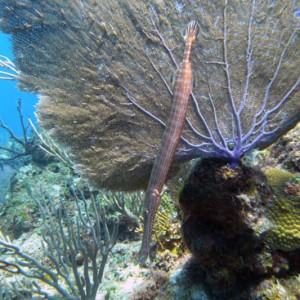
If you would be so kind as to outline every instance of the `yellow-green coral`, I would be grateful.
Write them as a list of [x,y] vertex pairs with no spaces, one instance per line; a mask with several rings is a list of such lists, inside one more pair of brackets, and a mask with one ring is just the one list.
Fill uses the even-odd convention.
[[[165,191],[161,197],[161,206],[156,215],[154,224],[153,229],[153,240],[157,242],[157,254],[160,254],[167,250],[169,251],[171,255],[175,255],[176,256],[182,254],[183,250],[182,242],[180,232],[180,222],[176,218],[176,209],[174,204],[171,199],[169,194]],[[142,226],[135,231],[138,233],[143,233],[143,222],[141,222]]]
[[253,298],[257,299],[274,300],[279,300],[284,299],[295,300],[299,299],[300,294],[299,289],[300,279],[299,275],[295,275],[287,278],[283,278],[277,279],[279,278],[272,277],[260,283],[259,287],[254,294]]
[[287,182],[292,179],[295,175],[280,169],[272,169],[265,172],[269,183],[274,192],[274,196],[267,209],[267,216],[274,225],[274,229],[269,234],[267,238],[269,245],[275,249],[286,251],[291,251],[300,248],[300,195],[290,195],[285,192]]

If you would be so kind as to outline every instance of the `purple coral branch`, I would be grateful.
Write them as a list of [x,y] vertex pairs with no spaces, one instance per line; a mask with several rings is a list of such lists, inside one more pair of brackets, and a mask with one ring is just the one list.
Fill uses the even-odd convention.
[[148,55],[144,49],[141,51],[143,51],[148,60],[152,66],[163,82],[166,87],[168,91],[172,98],[173,94],[172,90],[171,88],[167,82],[165,78],[154,63],[150,57],[149,54]]
[[209,140],[211,139],[207,136],[199,132],[194,126],[191,121],[187,118],[186,119],[186,120],[190,128],[195,135],[200,138],[205,140]]
[[[285,102],[286,102],[289,97],[295,90],[299,84],[300,82],[300,78],[298,78],[298,79],[291,89],[290,89],[278,104],[271,109],[266,112],[260,124],[263,122],[263,125],[259,128],[257,132],[261,132],[251,143],[244,147],[244,152],[245,152],[251,149],[263,138],[267,135],[273,134],[280,128],[281,122],[274,130],[266,132],[265,129],[268,123],[268,117],[273,113],[280,109]],[[252,129],[252,133],[254,133],[255,125]],[[247,140],[245,136],[244,142],[245,144]]]
[[216,130],[222,142],[223,146],[227,148],[227,144],[224,137],[223,136],[219,125],[216,109],[211,95],[210,93],[208,94],[211,105],[213,110],[214,120],[216,126]]
[[223,42],[224,57],[225,65],[225,72],[226,76],[229,99],[232,110],[232,114],[235,121],[236,128],[237,134],[237,138],[236,140],[237,146],[235,147],[240,148],[241,146],[242,132],[241,121],[240,117],[236,108],[231,85],[231,79],[230,74],[228,57],[227,44],[227,0],[225,2],[224,12],[223,19],[224,17],[223,34],[224,35]]
[[238,111],[238,115],[240,116],[245,106],[248,93],[249,86],[250,80],[252,73],[251,69],[252,69],[251,63],[252,57],[252,50],[251,46],[252,36],[252,28],[254,16],[255,9],[255,5],[256,1],[254,0],[253,0],[251,14],[248,29],[247,47],[246,56],[246,79],[243,96],[242,101],[240,107]]
[[[257,122],[258,118],[262,116],[266,107],[269,96],[270,91],[279,73],[282,63],[284,57],[288,47],[289,46],[296,31],[296,29],[291,35],[289,40],[282,52],[281,56],[277,65],[276,71],[275,72],[267,87],[262,104],[261,109],[256,114],[253,119],[252,125],[248,133],[243,137],[243,141],[244,141],[248,140],[253,133],[254,131],[268,116],[270,114],[279,108],[285,102],[288,97],[285,96],[274,108],[266,112],[264,116],[261,120]],[[299,83],[299,78],[296,83],[292,88],[287,94],[289,95],[295,90]]]
[[[254,17],[256,0],[252,0],[252,7],[248,28],[248,34],[246,56],[246,76],[243,94],[239,109],[237,110],[231,87],[230,68],[227,51],[227,34],[226,11],[227,0],[225,1],[224,14],[224,27],[223,38],[224,60],[224,71],[226,76],[228,96],[232,112],[232,139],[225,138],[219,125],[215,107],[213,100],[210,94],[208,94],[213,113],[215,128],[210,128],[199,108],[197,101],[193,99],[200,119],[204,124],[209,136],[210,144],[209,142],[197,144],[189,144],[192,148],[196,148],[202,153],[208,154],[230,160],[236,161],[248,151],[255,147],[259,141],[267,137],[276,133],[281,126],[283,122],[278,123],[275,129],[269,130],[267,128],[271,123],[270,116],[277,111],[279,111],[282,106],[296,89],[300,82],[299,78],[282,99],[274,106],[265,111],[268,102],[270,91],[275,81],[278,77],[286,52],[295,34],[297,29],[292,33],[282,52],[275,71],[266,89],[260,110],[255,115],[252,121],[252,125],[247,133],[243,133],[241,122],[241,116],[248,99],[248,93],[252,72],[252,54],[253,50],[252,41],[252,29]],[[214,138],[214,131],[220,138],[220,145]]]
[[119,82],[118,81],[119,86],[125,91],[126,95],[126,97],[130,102],[132,104],[141,111],[155,121],[164,127],[166,126],[164,122],[159,118],[154,115],[142,106],[139,104],[137,102],[131,95],[131,92],[123,85]]
[[208,136],[205,138],[210,140],[213,146],[214,146],[217,148],[219,148],[220,147],[214,138],[213,133],[204,116],[201,111],[198,103],[194,94],[195,93],[191,93],[191,98],[195,106],[196,110],[196,112],[204,126],[206,131],[207,131],[208,135]]
[[152,23],[154,28],[154,32],[158,35],[159,39],[161,42],[161,43],[167,52],[176,68],[177,70],[179,67],[179,65],[178,65],[176,60],[172,52],[172,51],[167,45],[162,35],[158,29],[155,22],[151,16],[150,15],[150,19]]

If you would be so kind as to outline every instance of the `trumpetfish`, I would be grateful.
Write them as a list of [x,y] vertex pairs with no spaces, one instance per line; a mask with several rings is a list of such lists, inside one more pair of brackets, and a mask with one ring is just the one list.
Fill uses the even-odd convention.
[[196,21],[192,21],[188,24],[185,36],[185,49],[183,59],[179,67],[173,94],[173,100],[170,114],[162,137],[161,144],[152,169],[144,200],[144,211],[143,215],[144,219],[144,226],[142,244],[139,254],[141,264],[145,263],[150,253],[150,246],[151,238],[155,216],[160,203],[160,195],[175,154],[181,135],[186,115],[190,95],[192,91],[192,69],[190,60],[192,45],[198,34],[199,30],[199,26]]

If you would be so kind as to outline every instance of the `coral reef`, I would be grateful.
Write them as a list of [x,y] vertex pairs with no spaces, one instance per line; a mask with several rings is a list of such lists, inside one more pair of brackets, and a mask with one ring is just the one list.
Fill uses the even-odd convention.
[[[180,204],[182,211],[182,228],[185,241],[192,254],[190,265],[182,271],[181,282],[193,288],[181,292],[181,298],[199,299],[298,298],[299,294],[300,255],[298,230],[299,226],[299,177],[276,170],[262,172],[245,165],[237,166],[237,160],[253,148],[263,149],[299,122],[299,9],[294,1],[195,1],[187,0],[183,6],[168,0],[143,2],[134,0],[66,1],[0,0],[0,29],[12,35],[17,74],[19,88],[39,93],[38,116],[40,124],[71,153],[77,168],[97,186],[115,190],[134,190],[146,186],[171,104],[172,94],[172,74],[177,70],[184,42],[180,32],[191,19],[199,21],[201,28],[200,39],[195,42],[195,52],[192,58],[195,86],[181,140],[170,176],[179,169],[179,164],[203,155],[225,158],[227,162],[217,159],[203,159],[193,168],[180,193]],[[161,260],[175,262],[171,255],[178,242],[176,234],[174,242],[167,231],[178,230],[177,224],[167,227],[168,219],[159,213],[157,230],[159,247]],[[19,215],[27,221],[36,211],[36,207],[19,199],[3,209],[4,217],[6,213]],[[149,296],[159,298],[155,278],[166,281],[166,274],[158,271],[148,275],[148,282],[136,294],[140,297]],[[36,181],[28,183],[17,176],[12,185],[12,192],[29,189]],[[15,231],[5,228],[16,235],[26,230],[25,223],[15,222]],[[19,172],[40,179],[34,171],[26,169]],[[169,270],[170,265],[155,261],[156,267]],[[299,162],[285,158],[295,171]],[[52,183],[49,189],[59,197],[61,186],[56,191]],[[118,260],[124,259],[124,247],[118,254]],[[299,157],[297,147],[292,157]],[[53,164],[53,173],[60,172]],[[11,211],[16,205],[18,212]],[[7,60],[7,68],[12,66]]]
[[8,191],[9,193],[10,183],[11,178],[14,174],[14,169],[9,166],[2,166],[0,169],[0,204],[2,204],[6,202],[8,198],[7,195]]
[[[161,206],[157,212],[153,228],[153,240],[151,246],[151,259],[155,266],[161,270],[168,271],[173,267],[174,261],[178,260],[183,254],[185,249],[181,236],[180,220],[179,219],[178,208],[174,203],[166,188],[162,194],[161,201]],[[142,234],[143,230],[143,222],[141,222],[141,227],[136,229],[137,234]]]
[[274,196],[268,205],[268,209],[266,211],[266,215],[275,228],[268,234],[268,243],[272,248],[287,251],[291,251],[300,248],[300,193],[298,194],[294,187],[293,183],[295,178],[300,178],[295,175],[280,169],[270,169],[265,172],[271,187],[274,192]]
[[[300,248],[283,250],[280,246],[283,242],[282,233],[286,232],[288,240],[296,244],[299,240],[290,236],[293,233],[288,221],[283,224],[283,232],[276,221],[283,216],[293,217],[294,228],[298,226],[296,213],[298,208],[296,204],[299,199],[297,192],[298,174],[294,174],[278,169],[266,169],[263,174],[249,165],[257,161],[246,158],[247,166],[235,168],[222,161],[204,160],[196,165],[182,188],[179,199],[187,217],[183,221],[193,226],[185,228],[185,237],[188,242],[188,234],[196,234],[195,243],[191,240],[188,244],[192,252],[192,258],[186,251],[182,253],[181,242],[178,238],[179,226],[175,209],[167,191],[162,196],[162,204],[158,213],[156,257],[149,270],[136,265],[140,243],[133,234],[124,234],[124,229],[128,224],[127,216],[117,211],[110,203],[112,197],[122,197],[116,200],[122,209],[123,202],[131,211],[135,211],[136,197],[127,198],[119,193],[109,193],[93,190],[93,194],[105,201],[108,220],[112,217],[112,209],[119,215],[121,222],[119,241],[112,250],[112,254],[107,263],[105,273],[97,294],[98,299],[118,299],[122,300],[144,298],[152,298],[160,300],[196,300],[203,299],[207,300],[224,299],[236,300],[247,299],[299,299]],[[7,203],[1,207],[1,229],[11,225],[13,220],[11,216],[26,212],[30,225],[29,232],[23,233],[16,242],[22,250],[49,266],[49,260],[45,259],[40,242],[41,223],[37,210],[33,208],[27,194],[28,188],[41,185],[48,191],[58,204],[61,197],[65,197],[65,203],[74,218],[78,210],[72,198],[66,198],[70,185],[75,186],[76,193],[81,190],[87,198],[90,192],[85,189],[85,181],[75,176],[70,169],[60,162],[53,162],[46,167],[30,164],[22,167],[12,184],[13,194]],[[4,293],[3,284],[4,275],[8,282],[17,282],[17,277],[9,277],[3,271],[0,275],[0,290]],[[15,226],[16,233],[24,232],[26,228],[20,223],[20,227]],[[192,205],[185,208],[181,201],[191,199]],[[76,263],[82,263],[82,256],[78,255]],[[278,203],[285,205],[285,210],[281,209]],[[32,293],[27,285],[29,299]],[[6,267],[0,262],[0,268]],[[288,209],[293,207],[295,212]]]
[[300,172],[300,147],[299,149],[300,141],[300,123],[295,128],[290,131],[276,142],[275,144],[268,148],[268,153],[266,156],[266,160],[262,161],[262,163],[270,167],[271,165],[274,166],[281,167],[288,170],[293,173]]
[[299,97],[299,41],[297,28],[299,21],[298,7],[294,1],[285,2],[245,1],[187,1],[182,5],[166,0],[162,1],[152,0],[146,3],[134,0],[118,1],[68,1],[56,0],[49,2],[0,0],[0,27],[3,32],[11,34],[17,69],[21,70],[18,79],[20,88],[39,93],[38,115],[39,121],[61,144],[68,146],[79,169],[97,186],[120,190],[129,190],[145,187],[170,108],[172,96],[172,75],[178,68],[179,59],[182,55],[184,40],[181,33],[191,19],[198,21],[201,27],[200,38],[196,43],[192,61],[195,85],[181,144],[175,156],[174,169],[181,162],[206,154],[235,160],[253,147],[262,148],[274,142],[277,138],[296,124],[300,116]]
[[21,234],[34,228],[38,219],[37,210],[37,205],[28,192],[35,188],[39,188],[41,184],[45,190],[49,191],[49,193],[53,198],[58,199],[61,197],[65,197],[68,193],[68,185],[76,181],[71,170],[59,163],[53,162],[46,167],[33,164],[26,165],[19,168],[10,181],[10,189],[7,195],[7,202],[0,207],[0,215],[2,220],[1,225],[1,229],[5,234],[9,234],[13,238],[18,238]]
[[[11,285],[12,299],[22,297],[26,292],[32,299],[37,295],[50,299],[62,298],[71,300],[96,299],[98,288],[102,280],[106,263],[109,255],[117,240],[118,232],[118,219],[114,220],[113,229],[109,229],[105,210],[98,197],[94,197],[90,191],[88,200],[81,192],[78,196],[75,191],[70,188],[72,198],[76,204],[77,212],[72,214],[69,210],[70,205],[62,199],[58,203],[42,189],[31,194],[38,207],[42,225],[42,237],[41,246],[44,255],[37,260],[34,246],[30,250],[35,252],[31,255],[25,252],[22,248],[10,241],[9,237],[4,236],[0,230],[0,269],[15,275],[19,274],[29,281],[29,285],[25,285],[23,280]],[[61,296],[53,295],[54,290]],[[41,283],[45,284],[49,289],[45,289]],[[41,239],[37,236],[37,240]]]
[[0,159],[0,163],[7,162],[19,159],[19,158],[28,156],[32,156],[36,151],[38,147],[34,136],[30,136],[29,131],[30,128],[28,124],[27,126],[24,121],[24,117],[22,111],[22,101],[23,100],[19,99],[17,109],[22,130],[22,137],[17,137],[9,127],[4,123],[2,119],[0,119],[0,129],[5,131],[9,135],[11,142],[10,147],[1,145],[0,148],[1,152]]
[[[195,267],[202,274],[199,281],[204,285],[213,299],[248,299],[250,294],[262,292],[258,284],[264,280],[269,280],[273,277],[279,280],[283,275],[287,280],[292,280],[292,276],[300,273],[300,254],[299,231],[300,222],[299,215],[300,195],[289,195],[284,192],[286,184],[295,175],[279,170],[269,170],[264,174],[256,169],[244,166],[231,167],[221,160],[203,159],[195,165],[181,190],[179,199],[182,212],[182,228],[184,240],[192,254]],[[241,298],[236,298],[239,294]]]
[[[41,147],[41,141],[37,141],[36,136],[31,129],[35,128],[31,120],[29,120],[29,123],[25,123],[23,114],[22,109],[22,100],[19,98],[17,108],[19,119],[19,124],[22,131],[22,136],[18,137],[9,126],[8,127],[0,117],[0,130],[7,133],[10,139],[4,143],[0,145],[0,168],[4,165],[9,165],[16,169],[21,166],[32,161],[38,164],[46,164],[53,161],[53,157],[49,157],[49,150],[47,154]],[[34,133],[38,133],[36,129]]]

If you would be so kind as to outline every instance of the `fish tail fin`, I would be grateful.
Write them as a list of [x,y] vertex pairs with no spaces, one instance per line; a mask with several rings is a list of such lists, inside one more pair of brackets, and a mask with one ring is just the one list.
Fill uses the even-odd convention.
[[200,27],[199,23],[193,20],[191,21],[190,21],[188,25],[184,36],[185,40],[190,39],[194,42],[196,38],[199,33],[200,29]]

